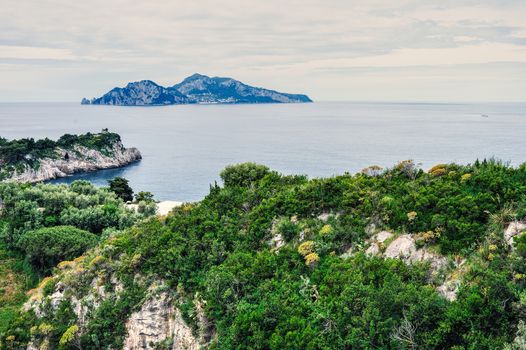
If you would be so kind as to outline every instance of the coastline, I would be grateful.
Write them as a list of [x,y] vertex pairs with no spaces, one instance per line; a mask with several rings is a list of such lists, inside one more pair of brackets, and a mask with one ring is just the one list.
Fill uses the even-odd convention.
[[37,168],[35,169],[26,166],[23,172],[16,172],[3,181],[25,182],[34,183],[47,181],[62,178],[76,174],[123,167],[142,160],[142,156],[140,152],[137,148],[126,148],[119,142],[113,145],[110,154],[105,154],[98,150],[88,148],[81,146],[75,146],[73,152],[59,148],[56,151],[58,158],[44,158],[40,160]]
[[[160,216],[164,216],[166,215],[172,210],[177,207],[183,206],[184,202],[169,200],[164,200],[166,201],[161,201],[157,203],[156,202],[157,209],[156,214]],[[132,210],[137,211],[138,207],[138,204],[133,203],[131,204],[126,204],[127,208]]]

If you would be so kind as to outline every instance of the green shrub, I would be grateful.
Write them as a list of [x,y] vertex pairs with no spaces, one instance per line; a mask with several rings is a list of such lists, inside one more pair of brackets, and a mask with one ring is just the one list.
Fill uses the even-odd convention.
[[290,241],[295,238],[296,238],[300,231],[300,227],[295,223],[291,222],[291,220],[284,218],[278,222],[277,227],[278,232],[281,233],[281,234],[286,241]]
[[57,227],[43,228],[27,232],[21,237],[19,245],[26,255],[26,258],[38,269],[42,271],[46,271],[55,266],[61,261],[66,260],[70,260],[80,255],[96,244],[98,240],[97,236],[89,232],[70,226],[55,226]]
[[154,196],[151,192],[143,191],[139,191],[135,196],[135,201],[138,202],[144,202],[149,203],[154,202]]
[[240,164],[228,166],[220,173],[221,179],[226,187],[238,186],[247,187],[262,179],[266,175],[270,172],[269,168],[263,165],[259,165],[255,163],[244,163]]
[[[163,280],[181,308],[185,319],[194,330],[198,330],[204,313],[208,321],[209,333],[214,335],[212,349],[498,349],[513,343],[526,306],[524,235],[516,237],[513,251],[503,239],[502,233],[510,219],[526,217],[526,165],[515,168],[490,160],[464,166],[449,164],[441,167],[447,173],[429,174],[418,169],[414,162],[405,162],[381,173],[348,175],[309,180],[303,176],[284,176],[254,164],[229,167],[221,174],[226,186],[213,185],[202,201],[177,208],[164,219],[137,220],[143,217],[129,214],[121,201],[107,191],[96,192],[105,199],[81,209],[73,209],[73,198],[51,198],[54,186],[33,189],[0,185],[0,196],[6,201],[6,212],[10,213],[16,202],[22,200],[37,204],[28,207],[28,218],[33,218],[34,209],[81,226],[94,224],[105,231],[98,255],[85,262],[91,274],[115,267],[117,276],[125,285],[123,292],[102,302],[86,323],[80,341],[83,348],[121,347],[125,336],[125,319],[138,308],[145,295],[144,286],[133,286],[139,275],[150,281]],[[433,253],[441,253],[458,262],[465,256],[466,261],[451,272],[461,283],[456,300],[452,302],[438,294],[427,265],[366,256],[361,250],[369,233],[381,229],[411,234],[423,245],[433,245]],[[25,314],[11,322],[7,334],[21,347],[29,342],[28,329],[34,316]],[[53,316],[47,323],[55,328],[51,346],[58,347],[60,338],[72,324]],[[270,234],[282,233],[293,239],[276,250],[267,243]],[[24,235],[25,227],[9,215],[6,226]],[[92,201],[95,196],[85,192],[73,194],[62,188],[82,203]],[[44,225],[37,215],[30,226]],[[332,213],[326,224],[320,216]],[[305,231],[303,237],[296,233],[299,226]],[[462,173],[472,176],[463,182]],[[291,217],[301,217],[299,224]]]
[[109,187],[109,189],[125,202],[132,201],[133,199],[133,189],[129,186],[129,182],[128,180],[121,177],[115,177],[115,178],[108,181]]

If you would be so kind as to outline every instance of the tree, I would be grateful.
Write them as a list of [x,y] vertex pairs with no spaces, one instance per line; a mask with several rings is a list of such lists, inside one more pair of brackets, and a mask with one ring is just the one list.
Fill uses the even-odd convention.
[[234,186],[238,186],[247,187],[262,179],[266,175],[270,172],[269,168],[263,165],[261,165],[254,163],[248,162],[246,163],[242,163],[240,164],[227,166],[220,174],[221,179],[222,179],[225,186],[229,187]]
[[137,202],[145,202],[150,203],[154,201],[154,196],[151,192],[143,191],[139,191],[135,196],[136,203]]
[[98,240],[97,236],[89,232],[70,226],[54,226],[56,227],[42,228],[25,233],[20,240],[20,248],[24,251],[29,262],[39,269],[45,272],[63,260],[69,260],[79,256],[96,244]]
[[416,349],[417,345],[415,340],[415,336],[417,332],[417,327],[408,319],[405,314],[400,324],[391,335],[392,339],[393,339],[409,349]]
[[125,202],[134,200],[133,199],[133,189],[129,186],[129,182],[127,179],[120,177],[115,177],[115,178],[108,181],[110,190],[113,192],[120,198]]

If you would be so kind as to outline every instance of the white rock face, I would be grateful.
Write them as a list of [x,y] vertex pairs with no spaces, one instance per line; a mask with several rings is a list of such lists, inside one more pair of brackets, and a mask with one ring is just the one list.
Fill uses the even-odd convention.
[[[150,296],[142,305],[140,310],[132,313],[126,321],[126,327],[127,335],[123,345],[123,349],[155,349],[159,345],[169,345],[172,350],[196,350],[200,348],[200,344],[209,342],[213,335],[210,331],[210,326],[202,308],[202,302],[196,303],[197,321],[199,325],[199,338],[194,336],[191,329],[185,322],[175,304],[173,299],[167,291],[155,292],[164,283],[156,282],[149,287]],[[90,320],[94,311],[100,306],[101,302],[111,297],[119,298],[124,286],[115,276],[111,275],[108,280],[112,285],[111,290],[106,290],[106,285],[99,276],[95,276],[89,283],[89,292],[80,296],[73,286],[60,281],[55,286],[54,293],[43,298],[41,291],[24,304],[24,310],[33,310],[38,318],[46,316],[48,312],[54,313],[63,301],[70,300],[73,312],[77,315],[77,324],[82,330]],[[46,336],[42,339],[32,338],[26,349],[43,349],[50,340]],[[76,273],[72,270],[66,270],[65,274]],[[49,302],[50,308],[45,307]]]
[[377,243],[372,243],[367,249],[365,252],[366,255],[370,256],[379,255],[380,253],[380,249]]
[[396,238],[387,248],[384,255],[390,258],[399,258],[408,259],[412,254],[416,252],[416,246],[414,241],[409,234],[405,234],[407,235],[402,235]]
[[330,213],[327,213],[325,212],[317,216],[317,219],[323,222],[327,222],[330,216]]
[[390,232],[386,231],[381,231],[376,235],[376,239],[377,241],[382,243],[384,242],[393,236],[394,235]]
[[183,320],[179,311],[174,305],[172,299],[165,291],[146,300],[140,310],[131,315],[126,324],[127,336],[125,340],[123,349],[129,350],[136,349],[153,349],[162,342],[168,340],[172,340],[172,349],[197,350],[199,346],[198,340],[193,336],[192,331]]
[[460,281],[456,280],[454,281],[448,281],[436,288],[437,292],[445,298],[450,301],[455,301],[457,298],[457,293],[460,286]]
[[365,254],[369,256],[381,255],[381,250],[380,245],[381,245],[386,241],[395,235],[388,231],[381,231],[371,237],[370,242],[371,242],[370,246],[366,249]]
[[39,182],[67,176],[79,172],[86,172],[104,169],[114,168],[124,166],[139,160],[142,158],[140,152],[135,148],[124,148],[123,144],[119,142],[114,144],[111,152],[111,156],[106,155],[96,150],[90,149],[80,146],[76,146],[73,152],[62,149],[57,149],[58,159],[49,158],[45,158],[40,161],[40,166],[36,169],[27,169],[23,172],[14,174],[8,181],[23,182]]
[[513,246],[513,238],[523,232],[526,231],[526,224],[521,222],[515,221],[511,223],[510,223],[508,227],[504,233],[504,237],[508,245],[511,247]]
[[271,247],[277,250],[278,250],[286,244],[286,243],[281,233],[276,234],[278,235],[272,236],[272,237],[269,243]]
[[409,263],[426,261],[430,263],[432,272],[435,273],[443,267],[447,266],[447,258],[429,251],[428,249],[424,248],[417,249],[414,239],[411,235],[405,234],[407,235],[401,235],[391,242],[385,251],[384,256],[390,258],[399,258]]

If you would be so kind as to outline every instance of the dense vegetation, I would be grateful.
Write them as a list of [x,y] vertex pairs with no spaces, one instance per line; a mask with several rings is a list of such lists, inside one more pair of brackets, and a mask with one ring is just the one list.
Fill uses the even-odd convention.
[[75,181],[69,186],[40,184],[33,186],[28,184],[0,183],[0,271],[5,279],[0,278],[0,294],[4,294],[0,304],[0,332],[6,327],[9,320],[13,317],[13,308],[24,300],[23,291],[34,285],[38,278],[50,273],[52,268],[61,261],[77,257],[96,244],[108,230],[123,229],[131,226],[136,222],[155,213],[155,204],[151,202],[138,202],[142,209],[140,214],[128,209],[123,203],[110,189],[100,189],[85,181]]
[[117,177],[109,181],[109,189],[125,202],[134,200],[133,199],[133,189],[129,186],[129,182],[128,180],[121,177]]
[[99,133],[95,134],[89,133],[78,135],[65,134],[56,141],[46,138],[39,140],[35,140],[32,138],[27,138],[9,141],[0,137],[0,180],[7,177],[13,170],[19,170],[26,166],[33,168],[38,167],[40,160],[44,158],[55,158],[59,157],[56,149],[66,150],[65,157],[69,157],[67,151],[71,152],[75,152],[74,148],[80,146],[100,151],[104,154],[109,154],[113,145],[121,140],[119,135],[114,133],[109,133],[106,129]]
[[94,247],[98,240],[95,234],[70,226],[56,226],[54,227],[47,227],[29,231],[23,235],[20,239],[19,245],[26,255],[26,259],[34,266],[38,269],[46,270],[55,266],[60,262],[66,260],[70,260],[81,255],[90,248]]
[[[176,209],[166,218],[151,218],[127,228],[135,221],[119,217],[120,210],[103,201],[97,202],[98,211],[55,205],[50,196],[34,196],[34,191],[55,191],[53,186],[15,189],[19,200],[9,201],[13,189],[3,187],[0,197],[8,199],[4,214],[6,243],[14,249],[23,249],[16,244],[25,233],[47,225],[72,225],[99,235],[107,226],[121,229],[108,232],[98,247],[77,261],[79,271],[95,275],[109,269],[126,286],[119,298],[102,303],[79,336],[76,317],[67,301],[57,311],[41,318],[22,312],[1,337],[5,348],[18,348],[36,336],[44,337],[52,348],[121,348],[124,335],[124,320],[143,300],[145,289],[137,284],[135,276],[164,281],[180,302],[179,309],[195,331],[208,333],[211,349],[457,349],[519,349],[525,333],[523,320],[526,315],[526,234],[517,235],[512,249],[502,235],[509,222],[526,217],[526,165],[513,168],[495,161],[476,162],[472,165],[438,165],[426,173],[407,160],[388,170],[371,167],[358,174],[310,180],[303,176],[283,176],[263,166],[251,164],[227,167],[221,174],[224,186],[212,185],[208,196],[198,203],[188,204]],[[421,244],[447,257],[452,264],[443,275],[431,276],[428,263],[407,265],[402,260],[368,256],[363,251],[371,234],[381,229],[422,238]],[[455,301],[449,301],[435,291],[446,275],[455,276],[462,282]],[[81,183],[60,191],[74,192],[68,200],[84,202],[91,197],[88,184]],[[199,322],[197,304],[202,306],[209,322],[205,330]],[[75,339],[74,344],[60,339]],[[105,217],[110,205],[112,215]]]

